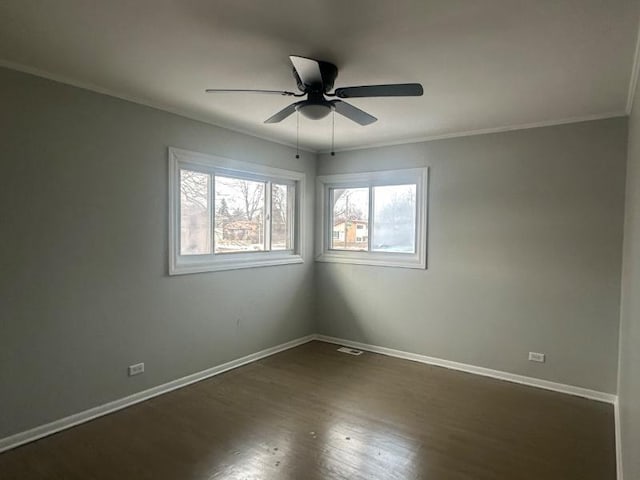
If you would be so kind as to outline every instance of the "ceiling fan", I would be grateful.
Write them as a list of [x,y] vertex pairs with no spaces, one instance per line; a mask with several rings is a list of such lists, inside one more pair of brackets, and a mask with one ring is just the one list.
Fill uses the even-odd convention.
[[[333,64],[328,62],[293,55],[289,57],[293,67],[293,74],[299,90],[303,93],[296,93],[288,91],[266,90],[220,89],[207,89],[206,93],[247,93],[276,94],[284,96],[299,97],[307,96],[307,99],[296,102],[286,107],[269,118],[264,123],[278,123],[297,111],[306,117],[315,120],[326,117],[330,112],[334,111],[363,126],[376,122],[377,118],[341,99],[346,98],[381,97],[412,96],[421,96],[423,92],[422,84],[416,83],[357,86],[337,88],[333,93],[329,93],[333,86],[338,73],[337,67]],[[338,97],[330,100],[325,97]]]

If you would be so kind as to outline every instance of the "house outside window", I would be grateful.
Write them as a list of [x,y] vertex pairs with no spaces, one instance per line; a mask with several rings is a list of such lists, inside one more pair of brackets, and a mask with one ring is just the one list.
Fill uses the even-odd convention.
[[368,227],[367,222],[356,220],[343,220],[345,219],[335,221],[333,228],[333,245],[336,246],[342,243],[341,247],[345,249],[366,250],[368,237]]
[[274,168],[173,148],[169,148],[170,239],[170,274],[179,274],[295,263],[303,262],[302,219],[300,206],[303,202],[305,174],[298,172]]
[[317,200],[318,210],[316,252],[316,261],[416,268],[426,268],[428,168],[411,169],[321,176],[317,178]]

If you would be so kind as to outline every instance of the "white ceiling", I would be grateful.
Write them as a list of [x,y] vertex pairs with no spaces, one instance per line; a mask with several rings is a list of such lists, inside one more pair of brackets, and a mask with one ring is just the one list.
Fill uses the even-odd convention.
[[[469,132],[625,114],[632,73],[640,9],[637,0],[323,0],[285,0],[275,1],[237,0],[56,0],[1,0],[0,5],[0,59],[3,64],[173,111],[184,115],[289,144],[296,142],[296,115],[278,124],[266,125],[261,122],[292,101],[288,97],[243,94],[205,95],[204,88],[249,88],[296,90],[287,55],[294,54],[333,62],[340,68],[336,86],[388,83],[421,82],[425,89],[424,97],[355,99],[350,102],[379,118],[375,124],[363,127],[336,115],[336,150]],[[328,150],[331,137],[331,116],[317,122],[300,117],[300,144],[311,150]]]

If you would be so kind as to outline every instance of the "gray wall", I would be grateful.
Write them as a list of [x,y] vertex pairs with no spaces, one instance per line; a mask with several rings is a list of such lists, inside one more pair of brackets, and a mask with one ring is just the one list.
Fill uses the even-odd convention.
[[[342,173],[429,165],[430,170],[428,270],[417,270],[320,263],[316,267],[320,333],[612,393],[617,391],[618,337],[627,127],[626,118],[614,119],[341,153],[333,157],[322,155],[318,161],[318,174]],[[548,354],[545,365],[526,361],[529,350]]]
[[[0,438],[313,332],[313,274],[311,221],[307,222],[308,258],[304,264],[168,277],[167,146],[172,146],[306,172],[309,188],[305,210],[308,221],[313,215],[313,177],[315,173],[315,155],[305,154],[297,161],[292,149],[131,103],[0,68],[0,147],[2,167],[0,202]],[[146,374],[128,379],[126,366],[145,361]]]
[[622,281],[622,304],[621,309],[619,383],[618,389],[620,409],[624,479],[640,479],[640,82],[635,97],[635,102],[629,125],[629,136],[627,174],[625,229]]
[[[0,234],[0,438],[139,391],[315,331],[356,340],[615,393],[626,145],[626,119],[617,119],[352,152],[331,157],[306,154],[298,161],[289,148],[142,106],[0,68],[0,151],[2,155]],[[167,150],[168,145],[306,172],[308,180],[307,215],[308,259],[304,264],[171,277],[167,276]],[[312,263],[313,175],[374,170],[431,165],[429,269],[423,270]],[[630,377],[631,350],[623,348],[621,390],[629,425],[639,389]],[[635,270],[626,268],[626,293],[637,288],[637,217],[628,216],[627,256],[635,261]],[[626,328],[633,329],[637,347],[638,306],[627,293]],[[637,188],[638,138],[632,137],[630,167]],[[128,379],[126,365],[145,361],[146,374]],[[547,353],[549,362],[541,366],[526,361],[529,350]],[[629,188],[629,205],[638,205],[639,189]],[[630,344],[632,336],[623,335],[623,345]]]

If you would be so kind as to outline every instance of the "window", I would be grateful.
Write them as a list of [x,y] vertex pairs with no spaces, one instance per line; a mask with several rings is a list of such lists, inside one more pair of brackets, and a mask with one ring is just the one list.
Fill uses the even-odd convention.
[[426,168],[324,176],[318,177],[317,196],[319,206],[316,260],[321,261],[415,268],[426,268],[427,194],[428,172]]
[[169,148],[170,238],[170,275],[294,263],[302,263],[302,235],[300,211],[304,189],[304,174],[177,149]]

